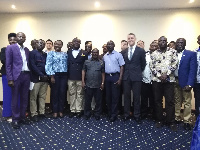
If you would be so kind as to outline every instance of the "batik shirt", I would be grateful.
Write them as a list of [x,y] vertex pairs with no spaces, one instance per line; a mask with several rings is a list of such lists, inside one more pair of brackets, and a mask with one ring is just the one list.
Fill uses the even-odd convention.
[[48,51],[47,58],[45,68],[46,73],[49,75],[53,75],[57,72],[67,72],[67,60],[68,56],[66,52],[62,52],[50,51],[49,53]]
[[168,82],[175,82],[174,72],[176,69],[178,65],[178,57],[177,52],[176,50],[167,48],[168,49],[164,52],[160,51],[162,50],[157,50],[152,53],[151,55],[150,68],[152,72],[152,80],[157,82],[161,82],[162,81],[158,78],[163,74],[167,74],[168,78],[167,79]]

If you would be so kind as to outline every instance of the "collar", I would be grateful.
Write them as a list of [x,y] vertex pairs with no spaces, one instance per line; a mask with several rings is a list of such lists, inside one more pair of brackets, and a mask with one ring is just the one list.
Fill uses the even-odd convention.
[[[115,52],[115,50],[113,50],[111,54],[114,54]],[[109,55],[111,53],[108,52],[105,54]]]
[[[132,50],[136,48],[136,45],[134,45],[133,47],[132,45]],[[131,49],[131,47],[128,48]]]
[[185,50],[184,48],[184,50],[178,53],[177,51],[178,54],[183,54]]
[[78,50],[72,49],[72,51],[80,51],[82,49],[79,48]]
[[24,49],[24,45],[22,48],[17,42],[17,46],[21,49],[21,48]]
[[91,58],[91,61],[99,61],[99,58],[95,59]]
[[200,45],[198,49],[197,47],[197,52],[200,52]]

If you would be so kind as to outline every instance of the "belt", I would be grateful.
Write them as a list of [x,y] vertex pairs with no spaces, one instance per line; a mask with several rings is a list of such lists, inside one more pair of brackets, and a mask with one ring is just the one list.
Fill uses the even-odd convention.
[[21,73],[25,74],[30,73],[30,71],[21,71]]
[[119,72],[115,73],[113,73],[107,74],[106,72],[106,75],[113,76],[119,74]]
[[55,75],[59,75],[66,76],[67,74],[67,72],[55,72]]

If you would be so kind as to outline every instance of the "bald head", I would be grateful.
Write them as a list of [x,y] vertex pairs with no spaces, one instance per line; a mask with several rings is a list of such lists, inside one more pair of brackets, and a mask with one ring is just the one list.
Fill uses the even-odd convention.
[[25,43],[26,38],[25,34],[22,32],[18,32],[16,36],[17,42],[20,46],[23,46],[24,41]]

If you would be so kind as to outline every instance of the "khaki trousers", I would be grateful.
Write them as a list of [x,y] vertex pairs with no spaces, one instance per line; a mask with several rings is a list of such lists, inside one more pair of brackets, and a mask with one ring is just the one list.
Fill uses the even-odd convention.
[[176,83],[174,84],[175,86],[174,90],[175,94],[175,119],[178,121],[180,121],[180,112],[182,104],[184,105],[183,113],[183,117],[184,123],[188,123],[191,116],[191,104],[192,96],[191,91],[188,92],[183,90],[179,85],[178,83],[178,79],[176,79]]
[[45,103],[47,91],[48,83],[46,82],[37,82],[39,83],[35,83],[33,88],[30,92],[30,107],[31,115],[32,117],[36,115],[38,115],[37,110],[37,97],[39,101],[39,114],[44,114],[45,112]]
[[69,96],[70,108],[71,112],[77,113],[82,111],[80,110],[83,110],[84,106],[83,108],[84,104],[84,95],[82,85],[82,81],[72,80],[68,80],[68,86]]

